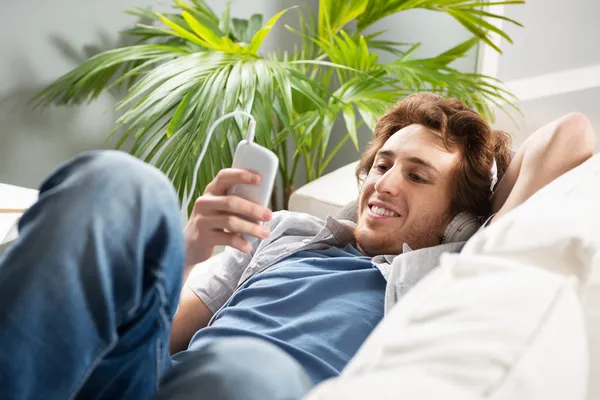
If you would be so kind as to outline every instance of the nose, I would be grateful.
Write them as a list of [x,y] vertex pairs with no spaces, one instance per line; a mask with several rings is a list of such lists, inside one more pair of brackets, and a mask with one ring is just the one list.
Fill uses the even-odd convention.
[[397,196],[402,192],[402,188],[405,183],[399,168],[393,167],[385,172],[379,179],[375,184],[374,188],[377,192],[381,194],[385,194],[391,196]]

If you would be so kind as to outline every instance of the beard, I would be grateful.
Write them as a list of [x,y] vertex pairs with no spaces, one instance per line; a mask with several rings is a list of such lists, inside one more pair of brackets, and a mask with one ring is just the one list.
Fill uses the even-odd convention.
[[413,250],[439,245],[443,236],[444,231],[450,220],[448,213],[441,215],[429,215],[421,217],[415,222],[407,221],[397,227],[383,226],[380,224],[372,224],[361,216],[357,225],[354,231],[354,236],[359,250],[364,254],[372,257],[378,255],[396,255],[401,254],[403,245],[406,244]]

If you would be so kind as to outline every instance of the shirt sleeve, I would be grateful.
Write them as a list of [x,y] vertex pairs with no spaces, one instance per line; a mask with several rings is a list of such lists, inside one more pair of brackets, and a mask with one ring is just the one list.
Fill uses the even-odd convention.
[[[226,247],[223,252],[195,266],[187,280],[186,284],[202,301],[211,311],[214,314],[225,304],[235,291],[239,283],[244,272],[252,260],[255,254],[261,251],[261,246],[272,241],[274,232],[272,236],[264,241],[257,238],[250,238],[250,244],[253,246],[251,252],[245,253],[231,247]],[[267,225],[273,233],[278,227],[286,226],[288,212],[284,211],[273,212],[273,218]]]
[[233,294],[244,271],[252,259],[256,247],[255,245],[253,251],[249,253],[245,253],[230,247],[226,247],[224,252],[212,257],[206,261],[195,266],[186,284],[203,302],[211,311],[213,314],[219,310]]

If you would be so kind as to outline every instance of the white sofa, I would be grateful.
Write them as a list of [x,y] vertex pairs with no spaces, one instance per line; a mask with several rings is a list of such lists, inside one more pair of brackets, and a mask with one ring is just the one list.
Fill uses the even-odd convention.
[[37,198],[37,190],[31,189],[0,183],[0,247],[4,243],[11,242],[17,235],[15,222],[16,224],[22,212],[33,204]]
[[359,188],[355,175],[355,172],[358,162],[353,162],[305,185],[293,192],[290,198],[289,207],[290,211],[302,212],[317,216],[323,220],[329,215],[337,215],[347,203],[358,198]]
[[[566,249],[582,244],[576,229],[600,227],[600,211],[593,215],[578,215],[580,204],[593,207],[586,198],[600,200],[600,156],[596,156],[554,185],[539,192],[533,205],[520,210],[540,210],[573,189],[573,184],[589,178],[591,169],[598,184],[580,190],[562,220],[565,225],[545,224],[539,217],[528,220],[527,211],[521,211],[520,224],[509,223],[493,226],[471,243],[469,258],[449,256],[439,268],[408,294],[372,335],[340,378],[326,383],[311,393],[309,399],[354,398],[385,399],[389,398],[418,399],[440,398],[475,399],[600,399],[600,254],[571,253],[572,258],[545,260],[539,254],[534,261],[509,259],[505,237],[525,243],[531,237],[548,242],[561,235]],[[357,198],[358,192],[353,163],[298,189],[290,198],[290,209],[323,217],[337,214],[348,202]],[[0,184],[0,207],[25,208],[32,203],[35,191]],[[503,246],[505,255],[492,262],[485,258]],[[585,275],[582,264],[593,265],[591,274]],[[0,226],[0,242],[7,228]],[[381,390],[382,379],[389,390]],[[13,215],[1,221],[5,222],[19,216]]]

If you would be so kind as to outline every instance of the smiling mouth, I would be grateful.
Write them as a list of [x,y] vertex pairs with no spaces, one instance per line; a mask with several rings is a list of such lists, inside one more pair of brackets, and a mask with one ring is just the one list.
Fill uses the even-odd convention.
[[369,214],[373,217],[378,218],[393,218],[400,217],[400,215],[393,211],[385,208],[373,205],[368,205],[369,210]]

